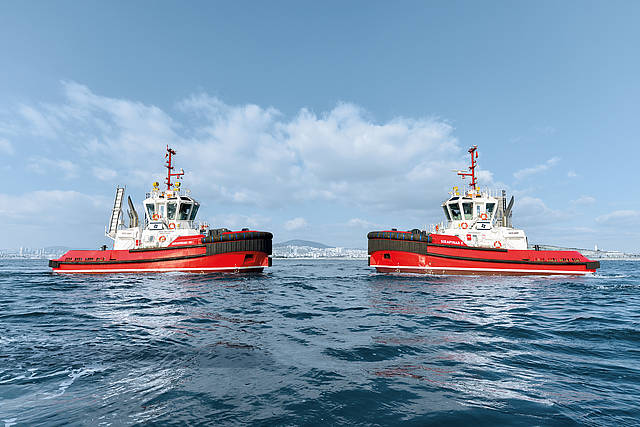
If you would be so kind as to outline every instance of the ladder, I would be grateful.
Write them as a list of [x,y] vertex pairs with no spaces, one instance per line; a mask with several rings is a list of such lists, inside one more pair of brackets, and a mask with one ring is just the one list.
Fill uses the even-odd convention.
[[116,234],[117,230],[118,223],[121,212],[121,208],[123,200],[125,188],[123,187],[117,187],[114,205],[109,223],[106,235],[114,239]]

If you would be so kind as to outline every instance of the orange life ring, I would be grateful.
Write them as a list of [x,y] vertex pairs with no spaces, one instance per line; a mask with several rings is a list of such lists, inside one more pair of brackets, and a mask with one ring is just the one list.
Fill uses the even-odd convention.
[[495,241],[494,244],[494,248],[501,248],[502,246],[501,242],[499,241]]
[[154,221],[159,219],[159,215],[158,214],[154,214],[153,213],[152,218]]
[[487,214],[485,213],[483,213],[480,215],[480,219],[483,220],[487,220],[488,218]]
[[461,225],[462,230],[463,229],[467,229],[468,228],[468,224],[465,222],[464,221]]
[[170,229],[174,229],[176,228],[176,224],[174,223],[169,223],[168,228]]
[[166,240],[166,236],[160,236],[158,240],[160,241],[158,242],[165,242]]

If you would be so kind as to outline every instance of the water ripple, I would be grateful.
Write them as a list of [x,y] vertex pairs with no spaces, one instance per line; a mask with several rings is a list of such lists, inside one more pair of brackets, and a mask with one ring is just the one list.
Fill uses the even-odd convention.
[[277,260],[275,267],[260,275],[213,275],[161,274],[93,276],[52,276],[43,261],[0,261],[0,419],[5,425],[42,424],[255,424],[262,425],[340,424],[355,425],[411,424],[546,425],[633,425],[640,417],[640,276],[638,263],[605,262],[597,275],[583,278],[452,277],[375,274],[360,261],[313,261]]

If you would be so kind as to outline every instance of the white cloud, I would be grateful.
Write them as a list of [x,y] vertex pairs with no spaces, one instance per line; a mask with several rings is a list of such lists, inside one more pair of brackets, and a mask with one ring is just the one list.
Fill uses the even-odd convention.
[[348,226],[357,228],[368,229],[376,226],[376,224],[370,221],[358,218],[351,218],[347,223]]
[[0,220],[6,227],[0,245],[5,247],[28,246],[42,247],[56,245],[67,245],[78,248],[97,248],[104,243],[109,243],[104,236],[104,230],[109,218],[109,210],[113,203],[113,198],[86,194],[77,191],[45,190],[27,192],[20,195],[0,193]]
[[93,167],[92,170],[94,176],[100,180],[104,181],[108,181],[112,180],[117,176],[117,172],[114,170],[109,168],[101,167]]
[[58,134],[57,130],[61,126],[55,114],[50,114],[46,111],[42,111],[31,106],[25,105],[19,105],[18,110],[19,114],[26,122],[28,126],[28,130],[34,135],[49,138],[55,138]]
[[549,136],[555,134],[557,130],[556,129],[555,127],[547,125],[543,125],[545,126],[539,126],[535,127],[535,131],[545,136]]
[[513,221],[521,224],[532,225],[550,224],[570,217],[570,213],[559,210],[555,210],[548,207],[540,198],[526,196],[514,201],[513,214]]
[[30,223],[35,222],[45,225],[60,224],[80,224],[85,218],[85,213],[103,209],[104,222],[107,222],[109,204],[107,198],[99,196],[91,196],[75,191],[67,191],[53,190],[51,191],[34,191],[19,195],[13,195],[0,193],[0,219],[25,221]]
[[307,226],[307,222],[304,218],[300,217],[297,217],[285,222],[284,227],[286,230],[291,231],[299,230]]
[[[127,99],[106,97],[93,93],[88,87],[72,82],[63,83],[64,100],[60,103],[25,105],[5,122],[16,123],[14,134],[19,137],[36,133],[51,138],[38,147],[38,156],[28,159],[28,170],[51,177],[77,178],[69,188],[87,192],[95,190],[112,198],[112,190],[105,185],[116,178],[135,197],[149,190],[152,182],[162,181],[164,176],[164,147],[169,145],[176,149],[175,166],[186,170],[183,188],[192,190],[195,197],[211,207],[203,206],[200,215],[212,215],[216,225],[232,228],[251,227],[265,227],[271,224],[253,216],[251,212],[278,212],[280,218],[271,225],[282,228],[285,219],[307,215],[294,207],[326,205],[326,209],[359,209],[375,213],[402,211],[422,218],[427,211],[441,202],[451,185],[459,185],[459,179],[451,170],[467,167],[467,152],[461,149],[449,123],[433,118],[397,118],[386,121],[375,121],[363,108],[343,102],[328,111],[316,113],[304,108],[290,117],[273,108],[254,105],[231,105],[205,94],[192,96],[177,103],[176,110],[163,110],[155,106]],[[494,178],[489,170],[479,172],[481,186],[486,186]],[[245,217],[221,218],[220,213],[240,210]]]
[[12,145],[8,140],[1,138],[0,139],[0,153],[2,153],[8,155],[12,155],[15,153],[14,149]]
[[567,173],[567,177],[571,178],[575,178],[579,176],[575,171],[570,171]]
[[31,171],[42,175],[50,173],[59,174],[57,173],[62,173],[65,179],[70,179],[78,176],[78,166],[69,160],[63,159],[51,159],[43,157],[32,157],[28,159],[27,165],[27,169]]
[[[447,188],[457,180],[450,170],[464,167],[466,160],[448,124],[439,120],[398,118],[382,123],[375,123],[365,111],[355,105],[344,103],[323,114],[316,114],[304,109],[289,119],[274,108],[263,108],[253,104],[233,106],[203,94],[190,97],[178,103],[178,114],[171,115],[154,106],[133,101],[96,95],[88,87],[67,81],[63,86],[66,99],[65,103],[54,105],[22,106],[22,115],[29,118],[31,127],[58,138],[59,146],[76,154],[69,157],[80,163],[80,168],[103,180],[114,175],[95,163],[116,164],[129,188],[146,187],[163,176],[164,146],[169,144],[179,152],[175,163],[186,170],[184,185],[200,197],[227,203],[272,207],[304,200],[322,200],[384,209],[423,208],[429,204],[425,199],[437,203]],[[45,166],[32,163],[32,170],[45,173]],[[481,179],[492,179],[490,171],[481,171]],[[67,176],[73,175],[72,166],[68,165]]]
[[519,180],[534,174],[540,173],[548,170],[555,165],[560,161],[560,157],[552,157],[544,163],[537,165],[533,167],[522,169],[517,171],[513,174],[516,179]]
[[640,211],[634,210],[618,210],[607,214],[596,217],[596,222],[602,224],[614,225],[618,226],[631,225],[635,225],[640,224]]
[[269,228],[271,222],[270,218],[257,214],[249,215],[229,213],[225,214],[206,217],[202,217],[207,219],[207,221],[211,228],[228,228],[234,230],[239,230],[243,228],[257,229],[264,228]]
[[577,199],[571,201],[572,204],[577,205],[589,205],[594,204],[596,201],[595,197],[583,195]]

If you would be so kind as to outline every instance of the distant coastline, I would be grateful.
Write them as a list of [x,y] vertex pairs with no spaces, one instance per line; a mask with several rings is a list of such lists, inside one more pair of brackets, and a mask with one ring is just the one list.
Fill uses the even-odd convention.
[[[342,260],[347,259],[361,260],[368,258],[368,250],[360,248],[352,248],[336,247],[317,242],[302,240],[291,240],[286,242],[274,243],[273,248],[273,258],[280,259],[295,259],[299,260],[310,259]],[[0,249],[0,259],[54,259],[59,257],[71,248],[63,246],[52,246],[40,248],[33,248],[23,247],[12,249]],[[573,250],[578,251],[590,259],[602,261],[610,260],[633,261],[640,261],[640,254],[632,254],[614,250],[570,248],[547,245],[537,245],[542,250]],[[535,249],[532,244],[529,249]]]

